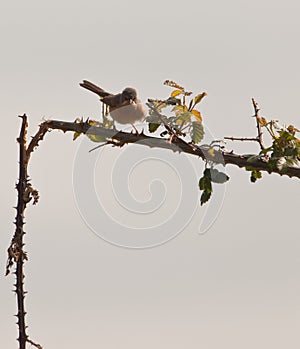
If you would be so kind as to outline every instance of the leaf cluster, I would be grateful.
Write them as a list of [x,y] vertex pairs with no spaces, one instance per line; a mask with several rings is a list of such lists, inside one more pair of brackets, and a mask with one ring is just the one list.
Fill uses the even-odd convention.
[[[175,82],[167,80],[163,83],[173,89],[169,97],[166,100],[150,99],[148,101],[152,107],[149,112],[149,116],[145,119],[149,124],[149,132],[154,132],[161,126],[166,126],[171,129],[175,135],[184,137],[189,136],[194,144],[201,142],[204,136],[204,131],[202,121],[202,117],[200,111],[195,108],[207,94],[204,92],[198,94],[192,99],[192,92],[184,90],[186,89]],[[171,115],[169,116],[161,113],[166,107],[171,107]],[[161,133],[162,137],[170,132],[165,131]]]
[[213,190],[212,189],[212,183],[214,183],[223,184],[229,180],[229,177],[224,173],[214,168],[206,168],[203,173],[203,176],[200,178],[199,183],[199,188],[202,192],[200,200],[201,206],[209,200],[211,196]]
[[272,138],[272,144],[270,147],[261,150],[260,155],[264,155],[269,157],[269,162],[270,170],[273,170],[275,168],[284,171],[287,167],[297,165],[300,159],[300,141],[295,135],[299,130],[292,125],[290,125],[287,127],[280,125],[277,121],[273,120],[269,122],[264,118],[259,118],[258,120],[261,125],[266,128],[268,132]]

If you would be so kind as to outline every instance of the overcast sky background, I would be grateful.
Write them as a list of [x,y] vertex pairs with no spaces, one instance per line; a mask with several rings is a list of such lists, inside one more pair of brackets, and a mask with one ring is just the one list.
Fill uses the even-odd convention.
[[[197,182],[203,170],[203,163],[185,156],[133,146],[87,153],[94,144],[87,145],[81,138],[73,143],[72,135],[54,131],[48,134],[32,157],[29,171],[33,186],[39,190],[41,198],[37,207],[29,206],[26,212],[26,247],[29,257],[25,272],[28,335],[46,348],[169,348],[198,347],[211,348],[298,348],[300,319],[299,228],[299,180],[264,174],[263,179],[254,185],[245,170],[229,166],[225,169],[231,179],[212,200],[208,214],[199,205]],[[13,235],[16,198],[15,184],[18,176],[18,149],[16,141],[20,126],[18,115],[26,112],[29,117],[29,136],[35,133],[41,120],[50,118],[71,121],[80,116],[97,118],[101,114],[97,98],[77,86],[82,79],[88,79],[115,93],[127,86],[136,86],[143,102],[149,97],[166,98],[171,91],[161,83],[168,78],[176,81],[195,93],[206,91],[208,95],[201,106],[205,127],[216,140],[226,136],[256,136],[251,98],[255,96],[265,117],[300,126],[299,113],[300,74],[299,23],[299,1],[184,1],[58,1],[44,2],[28,0],[1,4],[0,17],[1,52],[0,78],[2,130],[1,210],[0,279],[0,344],[5,349],[16,348],[17,329],[15,324],[16,300],[12,291],[14,276],[4,277],[7,248]],[[101,239],[99,235],[117,244],[148,246],[177,236],[166,243],[150,249],[135,249],[118,247]],[[255,144],[228,144],[227,148],[248,154],[257,150]],[[198,233],[204,217],[215,224],[203,234]],[[91,199],[95,193],[102,199],[104,209],[97,208]],[[169,225],[160,232],[158,228],[166,219]],[[89,182],[85,191],[85,179],[95,181],[92,187]]]

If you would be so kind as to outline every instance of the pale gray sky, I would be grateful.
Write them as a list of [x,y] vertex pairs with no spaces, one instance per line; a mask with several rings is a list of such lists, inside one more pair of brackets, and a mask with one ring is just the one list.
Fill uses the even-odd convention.
[[[253,186],[246,171],[231,167],[225,169],[231,178],[225,189],[220,187],[207,212],[198,206],[197,182],[204,165],[195,159],[132,146],[88,154],[80,138],[74,143],[71,135],[52,131],[33,155],[29,171],[33,186],[40,191],[40,203],[35,207],[28,206],[26,217],[26,249],[30,257],[25,270],[28,334],[46,348],[69,347],[75,349],[86,347],[125,348],[244,348],[298,348],[300,319],[299,234],[297,230],[299,181],[264,174],[262,180]],[[6,253],[14,228],[16,193],[18,150],[16,142],[20,124],[17,114],[29,114],[29,134],[33,135],[43,117],[71,121],[80,116],[97,118],[100,113],[98,99],[78,87],[81,79],[89,79],[115,93],[127,86],[137,87],[144,102],[148,97],[165,98],[171,90],[161,84],[166,79],[173,79],[194,92],[208,92],[201,109],[205,124],[213,137],[233,136],[254,136],[256,131],[250,98],[256,97],[264,116],[300,126],[299,113],[300,74],[299,23],[300,2],[288,0],[284,2],[261,1],[129,1],[52,1],[47,3],[30,0],[1,4],[0,18],[1,48],[0,83],[3,132],[1,137],[2,169],[0,270],[4,276]],[[0,341],[3,348],[16,349],[15,298],[11,291],[14,278],[1,276],[0,281]],[[154,244],[180,233],[167,243],[151,249],[125,249],[105,242],[97,234],[117,244]],[[198,234],[203,217],[215,222],[205,234]],[[256,145],[235,144],[236,151],[249,153],[256,150]],[[97,195],[105,209],[96,208],[93,201]],[[95,181],[85,191],[84,178]],[[169,225],[161,231],[157,229],[166,219]],[[109,222],[103,211],[115,221]],[[92,163],[94,173],[88,172]],[[88,226],[97,230],[95,235]]]

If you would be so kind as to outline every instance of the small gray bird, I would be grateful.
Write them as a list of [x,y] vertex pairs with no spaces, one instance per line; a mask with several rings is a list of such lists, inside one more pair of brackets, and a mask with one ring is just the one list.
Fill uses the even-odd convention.
[[131,124],[134,128],[137,131],[134,125],[135,122],[141,121],[145,118],[147,113],[145,108],[142,102],[138,99],[137,95],[137,91],[133,88],[129,87],[125,88],[121,93],[115,95],[104,90],[98,86],[84,79],[80,86],[98,95],[103,103],[109,107],[109,111],[112,119],[121,124]]

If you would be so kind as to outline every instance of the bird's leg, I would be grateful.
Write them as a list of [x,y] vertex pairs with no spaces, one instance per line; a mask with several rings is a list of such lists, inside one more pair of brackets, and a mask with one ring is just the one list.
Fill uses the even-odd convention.
[[105,114],[105,110],[104,103],[102,103],[102,116],[104,120]]
[[131,124],[135,131],[138,136],[139,132],[135,126],[133,125],[135,124]]

